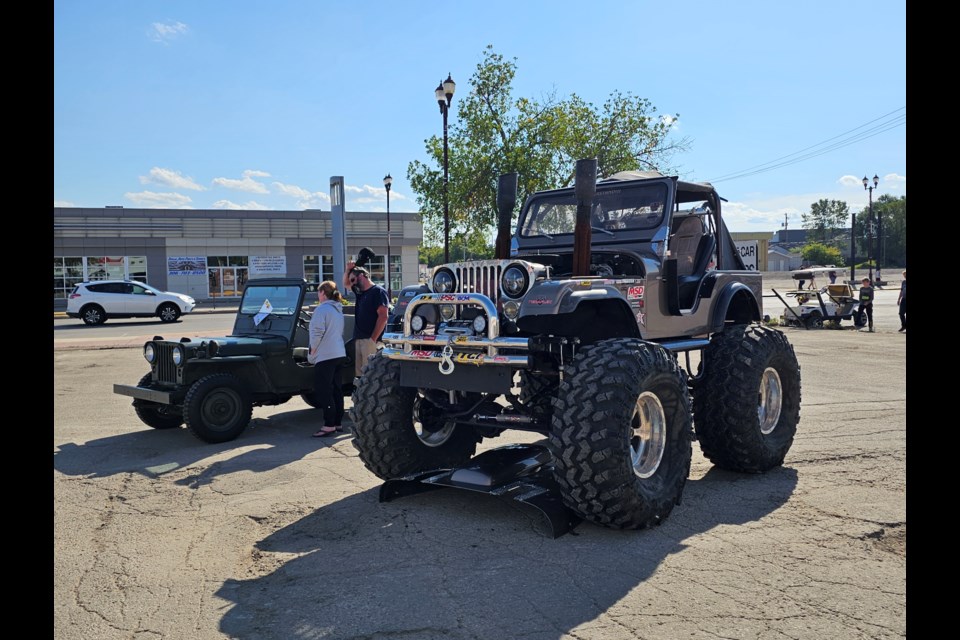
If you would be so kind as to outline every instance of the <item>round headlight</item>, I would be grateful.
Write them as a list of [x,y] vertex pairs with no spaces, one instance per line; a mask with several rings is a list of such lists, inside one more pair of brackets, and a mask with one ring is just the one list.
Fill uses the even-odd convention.
[[485,315],[479,315],[474,318],[472,325],[475,332],[479,334],[483,333],[486,329],[487,325],[487,321]]
[[514,265],[505,270],[501,279],[501,284],[506,295],[514,298],[522,296],[526,290],[528,281],[527,272],[518,266]]
[[455,283],[453,275],[449,270],[444,269],[437,272],[433,281],[433,292],[444,293],[453,292]]
[[454,317],[455,310],[453,305],[440,305],[440,314],[444,321],[448,321]]
[[175,365],[179,366],[183,362],[184,358],[184,353],[182,348],[177,347],[173,349],[171,356],[173,361]]
[[506,317],[511,320],[516,320],[519,313],[520,306],[518,302],[514,301],[506,301],[503,305],[503,312]]
[[419,332],[423,330],[425,324],[425,320],[423,316],[418,315],[414,315],[411,319],[411,329],[415,332]]
[[155,360],[156,356],[156,352],[153,343],[147,343],[144,348],[143,355],[147,362],[152,364]]

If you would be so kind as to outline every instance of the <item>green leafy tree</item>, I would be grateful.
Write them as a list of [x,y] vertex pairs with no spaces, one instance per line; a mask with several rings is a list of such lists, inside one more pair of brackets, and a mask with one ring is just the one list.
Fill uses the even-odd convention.
[[894,266],[899,267],[906,266],[906,196],[896,197],[884,193],[873,204],[874,213],[880,220],[880,257],[882,266]]
[[845,263],[841,252],[837,247],[831,246],[821,243],[807,243],[801,250],[801,254],[803,258],[804,262],[814,265],[820,265],[824,266],[831,265],[842,267]]
[[[518,172],[518,198],[513,221],[526,197],[535,191],[572,185],[577,159],[597,157],[599,173],[604,177],[623,170],[656,169],[667,172],[673,169],[668,163],[674,152],[688,148],[687,139],[671,140],[669,136],[677,115],[662,119],[648,100],[627,93],[613,92],[599,108],[574,94],[561,100],[553,93],[539,99],[513,96],[513,82],[517,67],[515,60],[508,60],[488,46],[470,81],[467,96],[453,102],[448,127],[449,167],[449,214],[452,245],[465,238],[469,246],[481,239],[484,246],[492,244],[496,228],[496,189],[500,174]],[[425,244],[442,244],[444,215],[443,142],[439,135],[425,139],[426,160],[410,162],[407,175],[423,216]]]
[[835,243],[839,241],[838,237],[850,218],[849,206],[843,201],[822,199],[810,205],[810,212],[801,214],[803,228],[814,231],[822,243]]

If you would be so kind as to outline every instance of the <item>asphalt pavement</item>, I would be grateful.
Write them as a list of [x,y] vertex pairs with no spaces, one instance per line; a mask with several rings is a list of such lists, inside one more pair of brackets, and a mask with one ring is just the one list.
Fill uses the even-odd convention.
[[[647,640],[757,638],[881,640],[906,637],[906,335],[897,332],[896,289],[887,287],[876,294],[876,334],[858,333],[847,324],[840,330],[783,328],[800,361],[802,378],[801,421],[783,466],[761,475],[730,473],[710,465],[696,446],[682,502],[659,527],[641,531],[618,531],[583,523],[562,538],[550,539],[536,510],[487,495],[447,489],[380,503],[380,481],[360,462],[349,433],[313,439],[320,416],[298,397],[281,406],[255,407],[251,424],[236,440],[215,446],[198,441],[186,428],[153,430],[139,421],[128,397],[112,393],[113,383],[135,383],[147,370],[139,348],[54,348],[54,637],[58,640],[146,640],[156,638],[211,640],[391,639],[418,640]],[[481,443],[480,450],[538,439],[538,435],[512,431]],[[766,313],[779,316],[781,302],[765,299]],[[82,326],[64,333],[98,333]]]

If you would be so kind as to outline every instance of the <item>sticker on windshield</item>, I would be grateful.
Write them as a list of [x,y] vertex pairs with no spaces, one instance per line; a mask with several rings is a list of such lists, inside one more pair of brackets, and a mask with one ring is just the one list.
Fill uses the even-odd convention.
[[255,315],[253,319],[256,327],[267,317],[272,313],[273,309],[271,304],[268,299],[265,299],[261,307],[259,312]]

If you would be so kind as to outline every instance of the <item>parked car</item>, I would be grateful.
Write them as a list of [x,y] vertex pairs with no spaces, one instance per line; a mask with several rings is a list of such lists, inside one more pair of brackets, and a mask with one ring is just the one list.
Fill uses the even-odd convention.
[[79,318],[89,325],[99,325],[112,318],[156,317],[162,322],[168,323],[177,321],[182,314],[190,313],[196,305],[195,299],[185,294],[163,291],[141,282],[124,280],[103,280],[79,283],[68,296],[66,314],[72,318]]

